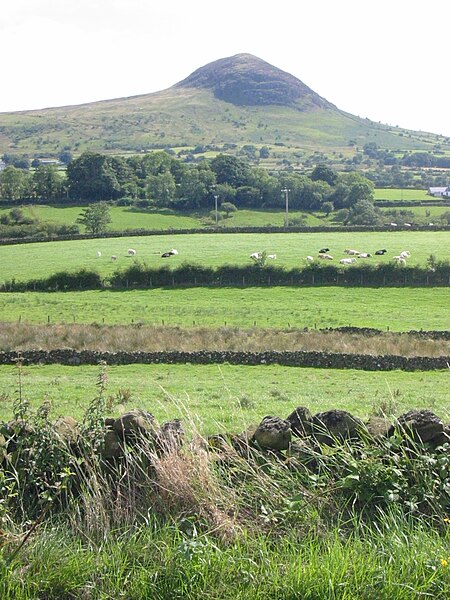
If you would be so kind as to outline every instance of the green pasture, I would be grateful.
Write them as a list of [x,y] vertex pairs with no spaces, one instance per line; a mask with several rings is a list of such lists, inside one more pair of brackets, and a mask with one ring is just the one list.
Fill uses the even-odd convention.
[[[169,209],[152,209],[148,208],[112,206],[110,210],[111,218],[110,230],[123,231],[135,229],[149,229],[157,230],[202,228],[205,224],[203,219],[210,216],[210,211],[193,211],[182,213],[176,212]],[[273,209],[250,210],[244,209],[231,214],[228,218],[220,219],[220,227],[240,227],[283,226],[285,218],[284,211]],[[73,225],[83,210],[83,206],[49,205],[32,205],[21,207],[25,216],[36,218],[42,221],[62,225]],[[291,221],[302,217],[307,226],[331,225],[332,221],[326,219],[324,213],[314,212],[291,211],[290,215]],[[11,209],[3,207],[0,211],[0,215],[9,213]],[[80,231],[84,232],[85,228],[80,225]],[[211,205],[211,211],[215,207]]]
[[431,196],[427,193],[427,190],[415,189],[387,188],[376,188],[374,191],[374,199],[377,200],[402,201],[430,201],[439,199]]
[[[106,394],[116,406],[111,411],[114,415],[137,406],[151,412],[161,421],[177,418],[193,422],[198,431],[205,433],[226,429],[238,431],[270,414],[285,417],[299,405],[306,406],[314,413],[335,408],[347,410],[363,418],[382,408],[398,415],[413,408],[426,408],[434,411],[445,420],[450,419],[450,373],[446,371],[408,373],[399,371],[383,372],[285,367],[274,365],[259,366],[203,365],[132,365],[106,368],[108,380]],[[98,393],[96,382],[99,371],[99,366],[79,366],[43,365],[23,367],[22,384],[23,395],[36,407],[45,400],[51,402],[55,416],[70,415],[79,418],[89,403]],[[0,366],[0,419],[9,420],[18,384],[18,369],[14,366]]]
[[301,328],[353,326],[378,328],[384,330],[401,331],[415,329],[450,329],[450,290],[446,288],[351,288],[331,287],[301,288],[281,287],[253,288],[203,288],[112,291],[0,293],[0,320],[5,321],[18,321],[34,323],[72,323],[124,324],[137,323],[188,326],[228,327]]
[[[11,245],[0,247],[0,283],[13,279],[21,281],[48,276],[59,271],[74,271],[82,268],[97,270],[105,278],[118,269],[126,267],[136,261],[142,261],[153,268],[164,265],[177,266],[185,262],[209,266],[228,264],[246,265],[251,263],[250,253],[266,250],[268,254],[277,254],[275,265],[282,267],[292,268],[306,265],[306,255],[317,256],[318,251],[324,247],[329,248],[336,262],[343,257],[345,248],[353,248],[363,252],[373,253],[380,248],[388,249],[387,255],[368,258],[369,263],[387,262],[404,250],[412,252],[408,264],[424,264],[431,253],[442,259],[450,259],[450,232],[431,232],[399,231],[393,232],[257,233],[251,234],[192,234],[109,238]],[[160,253],[176,248],[179,254],[168,259],[161,259]],[[130,247],[138,251],[135,257],[128,256],[127,251]],[[117,256],[117,261],[111,262],[111,255]],[[103,254],[97,258],[97,251]]]
[[426,224],[432,222],[434,219],[438,219],[443,213],[450,212],[450,206],[409,206],[407,207],[398,207],[393,209],[388,207],[381,207],[380,210],[384,212],[391,210],[406,210],[413,213],[416,220],[420,223]]

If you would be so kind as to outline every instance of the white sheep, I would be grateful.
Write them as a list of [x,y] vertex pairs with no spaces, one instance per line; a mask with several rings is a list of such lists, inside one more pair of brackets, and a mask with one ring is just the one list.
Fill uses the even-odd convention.
[[339,264],[349,265],[357,262],[355,258],[344,258],[339,261],[341,263]]
[[260,260],[262,257],[262,252],[255,252],[250,255],[250,257],[251,259],[256,260]]
[[409,258],[410,256],[410,252],[408,251],[402,251],[399,256],[401,257],[399,258]]
[[360,253],[359,256],[361,258],[367,258],[371,257],[371,254],[369,253]]
[[178,255],[178,251],[177,250],[173,248],[173,249],[170,250],[171,254],[174,255]]
[[356,250],[352,249],[345,249],[344,252],[345,253],[348,255],[359,256],[360,254],[360,252]]
[[333,256],[332,256],[328,254],[320,254],[319,253],[318,258],[325,260],[333,260]]
[[308,255],[307,257],[306,255],[306,260],[309,262],[313,262],[314,260],[313,256]]
[[128,250],[128,255],[131,256],[132,256],[136,255],[136,250],[131,248],[129,249]]
[[277,256],[276,254],[269,254],[267,257],[267,258],[272,260],[276,260]]
[[97,258],[100,258],[102,255],[103,254],[99,251],[97,251]]

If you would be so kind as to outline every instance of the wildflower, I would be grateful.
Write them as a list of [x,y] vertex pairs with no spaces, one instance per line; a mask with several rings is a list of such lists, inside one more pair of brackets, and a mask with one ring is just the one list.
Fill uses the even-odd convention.
[[444,522],[445,523],[449,525],[450,525],[450,518],[445,517],[443,520]]
[[441,562],[442,567],[447,567],[449,563],[448,560],[443,558],[440,562]]

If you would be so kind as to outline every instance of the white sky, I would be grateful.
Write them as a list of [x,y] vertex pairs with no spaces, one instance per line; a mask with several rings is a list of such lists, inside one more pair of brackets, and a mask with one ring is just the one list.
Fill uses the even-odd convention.
[[68,105],[153,92],[169,87],[208,62],[242,52],[251,53],[292,74],[338,107],[354,114],[392,125],[450,135],[450,76],[448,67],[450,52],[450,0],[314,0],[221,0],[20,0],[1,0],[0,5],[0,112]]

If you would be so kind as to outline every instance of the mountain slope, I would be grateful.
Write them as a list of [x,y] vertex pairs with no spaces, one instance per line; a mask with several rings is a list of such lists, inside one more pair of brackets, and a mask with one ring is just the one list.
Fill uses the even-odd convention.
[[77,154],[85,150],[116,153],[149,151],[153,148],[171,147],[177,149],[211,145],[220,149],[225,145],[235,144],[239,147],[247,144],[271,146],[278,153],[282,147],[284,153],[293,156],[299,153],[330,152],[353,154],[355,147],[374,141],[381,148],[404,150],[432,150],[439,136],[393,128],[345,113],[317,94],[296,78],[251,55],[241,54],[211,63],[197,70],[184,80],[166,90],[156,93],[68,107],[0,114],[0,154],[7,152],[32,156],[58,155],[65,148]]

